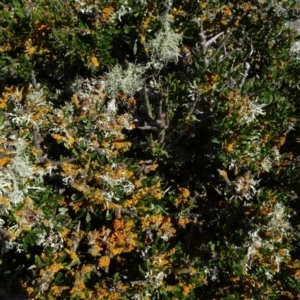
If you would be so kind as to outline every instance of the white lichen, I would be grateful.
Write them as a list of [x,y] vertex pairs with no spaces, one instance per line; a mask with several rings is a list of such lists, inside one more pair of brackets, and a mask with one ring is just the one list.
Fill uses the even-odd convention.
[[112,98],[116,98],[121,91],[128,96],[132,96],[137,92],[138,88],[142,86],[144,82],[143,76],[146,70],[145,66],[140,65],[136,65],[130,62],[125,70],[118,64],[113,67],[110,72],[106,74],[105,82],[106,90],[107,94]]
[[145,44],[146,48],[150,51],[151,59],[153,64],[159,62],[165,64],[171,62],[178,63],[179,57],[181,56],[180,51],[180,46],[182,39],[180,35],[172,31],[172,29],[166,26],[166,27],[158,32],[155,38],[151,40]]

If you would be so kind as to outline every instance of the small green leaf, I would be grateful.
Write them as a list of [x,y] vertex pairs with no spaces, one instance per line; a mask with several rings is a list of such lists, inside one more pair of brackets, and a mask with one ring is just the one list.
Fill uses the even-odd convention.
[[68,255],[66,253],[61,256],[63,257],[60,257],[58,261],[60,262],[58,263],[62,263]]
[[34,260],[35,260],[35,264],[39,267],[43,266],[43,264],[39,256],[37,255],[35,255]]
[[68,269],[69,269],[73,266],[80,263],[80,260],[78,259],[74,260],[72,260],[70,264],[65,267]]
[[85,218],[87,223],[89,223],[91,220],[91,216],[89,212],[87,212],[86,217],[87,218]]
[[55,279],[54,283],[58,283],[63,276],[64,275],[60,272],[58,272],[55,277]]
[[58,209],[59,213],[59,215],[65,215],[65,214],[69,209],[65,207],[62,207]]
[[112,220],[112,215],[109,211],[106,215],[106,219],[107,221]]
[[146,273],[139,264],[138,268],[141,274],[143,275],[147,274]]
[[61,195],[57,195],[53,197],[52,196],[51,201],[55,201],[55,202],[59,201],[63,199],[63,196]]
[[2,126],[4,124],[5,120],[2,110],[0,110],[0,126]]

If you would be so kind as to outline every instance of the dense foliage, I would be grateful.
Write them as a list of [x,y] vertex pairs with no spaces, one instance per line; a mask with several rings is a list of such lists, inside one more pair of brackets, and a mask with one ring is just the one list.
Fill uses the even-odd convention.
[[33,299],[300,299],[299,156],[300,121],[299,50],[295,45],[296,30],[286,24],[298,18],[300,7],[295,0],[220,0],[210,1],[78,0],[74,1],[44,0],[35,1],[5,0],[0,3],[0,84],[0,295],[19,293]]

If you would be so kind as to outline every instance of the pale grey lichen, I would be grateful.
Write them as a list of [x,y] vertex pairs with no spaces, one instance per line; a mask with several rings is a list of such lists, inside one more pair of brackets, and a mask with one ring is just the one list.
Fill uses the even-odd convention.
[[130,62],[125,70],[118,64],[114,66],[110,72],[106,74],[105,86],[108,96],[115,98],[121,92],[129,96],[133,96],[139,88],[143,85],[144,81],[143,77],[142,77],[146,70],[145,66],[140,65],[136,65]]
[[[299,59],[300,57],[300,43],[297,39],[291,46],[290,50],[291,54],[294,54],[296,59]],[[288,27],[295,30],[296,32],[296,36],[299,36],[300,32],[300,21],[299,19],[293,22],[287,22],[286,25]]]
[[5,167],[0,167],[0,196],[4,196],[10,199],[11,204],[15,205],[23,201],[27,191],[30,187],[29,184],[25,185],[25,182],[30,179],[39,183],[40,176],[35,176],[34,168],[30,161],[28,156],[25,152],[26,142],[22,138],[18,138],[15,145],[16,149],[14,152],[14,157],[9,164]]
[[177,33],[173,32],[171,28],[166,27],[158,32],[155,39],[151,40],[146,43],[146,48],[150,51],[151,55],[151,59],[154,61],[160,61],[165,63],[172,62],[177,63],[180,56],[180,48],[179,46],[183,38]]
[[174,21],[174,17],[167,12],[159,17],[159,19],[162,25],[163,29],[159,30],[155,38],[149,41],[145,45],[146,49],[150,50],[151,58],[151,63],[153,66],[158,63],[165,64],[169,62],[173,62],[177,63],[180,56],[180,45],[182,41],[182,38],[180,34],[174,32],[171,27],[171,23]]

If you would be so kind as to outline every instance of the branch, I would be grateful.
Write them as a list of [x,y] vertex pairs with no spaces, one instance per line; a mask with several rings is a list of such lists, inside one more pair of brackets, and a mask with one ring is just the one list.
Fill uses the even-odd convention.
[[38,128],[36,128],[35,127],[33,136],[34,146],[37,151],[37,156],[38,160],[37,162],[38,164],[51,163],[51,165],[56,166],[60,165],[65,162],[72,162],[76,160],[75,158],[67,158],[60,160],[56,161],[45,158],[42,157],[42,150],[41,146],[42,138],[38,130]]
[[241,89],[249,73],[250,68],[250,64],[247,62],[246,61],[245,68],[245,72],[243,73],[243,77],[240,84],[239,85],[239,89]]
[[66,158],[58,161],[44,160],[43,163],[51,163],[51,165],[56,166],[60,165],[66,162],[68,162],[66,163],[72,162],[77,160],[74,158]]
[[147,114],[148,117],[153,120],[153,118],[150,105],[147,92],[146,86],[144,86],[144,99],[146,108]]
[[214,41],[215,43],[215,40],[219,37],[225,33],[223,32],[221,32],[219,33],[208,41],[206,43],[206,47],[210,46]]
[[37,152],[38,163],[42,162],[43,158],[42,160],[42,150],[40,144],[42,141],[41,135],[40,134],[37,128],[35,128],[34,131],[33,139],[35,148],[36,148]]
[[37,87],[37,83],[35,75],[33,69],[31,72],[31,76],[32,84],[35,90],[36,89],[39,87]]
[[[169,127],[166,123],[166,113],[163,112],[163,100],[161,94],[160,97],[158,107],[157,116],[156,120],[154,120],[150,105],[147,90],[145,85],[144,90],[144,98],[147,116],[148,116],[152,124],[153,125],[139,126],[137,127],[138,129],[147,131],[147,130],[151,131],[150,134],[150,141],[149,139],[150,148],[153,150],[155,146],[154,140],[153,138],[152,131],[156,131],[157,133],[157,140],[159,144],[163,145],[165,138],[165,130]],[[163,151],[163,154],[167,156],[166,151]]]
[[202,19],[200,22],[200,31],[199,35],[201,48],[202,50],[202,52],[205,56],[208,47],[214,42],[215,42],[217,38],[224,34],[224,32],[221,32],[216,35],[207,41],[207,40],[203,27]]
[[149,281],[145,280],[139,280],[135,281],[131,281],[132,286],[136,285],[136,284],[140,285],[141,284],[145,284]]

